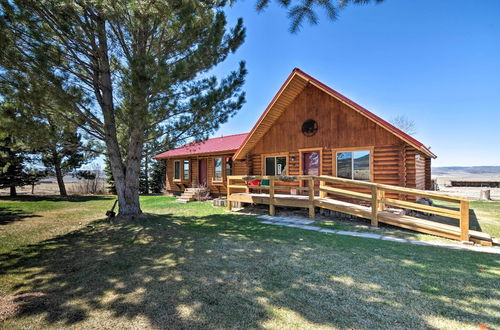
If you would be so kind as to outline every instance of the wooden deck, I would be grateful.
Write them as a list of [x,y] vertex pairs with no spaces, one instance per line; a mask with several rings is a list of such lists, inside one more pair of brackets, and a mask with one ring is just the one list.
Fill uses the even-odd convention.
[[[274,181],[279,181],[279,178],[267,177],[259,177],[270,181],[270,185],[251,187],[242,184],[234,185],[228,185],[228,191],[245,189],[245,192],[228,193],[228,201],[269,205],[270,212],[273,216],[277,206],[308,208],[310,217],[314,218],[315,208],[323,208],[371,220],[371,225],[378,226],[379,222],[415,231],[461,241],[471,241],[486,245],[492,245],[492,239],[487,233],[469,230],[469,215],[468,200],[451,196],[441,195],[436,193],[392,186],[384,186],[366,182],[356,182],[350,184],[357,185],[370,185],[372,193],[368,194],[326,186],[327,182],[347,184],[344,179],[321,176],[316,178],[306,177],[299,178],[309,180],[310,187],[314,187],[314,180],[320,180],[319,195],[315,195],[314,190],[309,190],[309,195],[274,194],[275,186]],[[459,211],[390,198],[385,198],[385,191],[392,192],[400,192],[426,197],[430,195],[435,199],[457,202],[461,206]],[[438,222],[391,211],[387,209],[386,205],[430,213],[457,219],[458,226]],[[336,199],[330,194],[335,194],[343,196],[348,196],[366,201],[371,201],[371,206],[367,206]],[[252,189],[269,191],[269,193],[252,193]],[[307,192],[308,187],[294,187]],[[242,180],[242,177],[228,177],[234,180]],[[283,185],[278,187],[283,190]]]

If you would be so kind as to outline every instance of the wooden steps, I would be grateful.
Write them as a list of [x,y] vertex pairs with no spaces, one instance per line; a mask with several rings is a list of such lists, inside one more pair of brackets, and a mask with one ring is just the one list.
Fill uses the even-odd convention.
[[[378,213],[378,221],[387,224],[410,230],[447,238],[455,240],[461,240],[461,232],[460,227],[441,223],[434,221],[392,212],[386,210]],[[367,219],[371,219],[372,215],[371,207],[364,206],[334,199],[328,198],[322,198],[314,196],[314,206]],[[272,200],[274,206],[281,206],[307,208],[310,204],[308,196],[298,195],[275,194]],[[245,193],[234,193],[229,196],[229,200],[246,203],[263,204],[269,205],[271,200],[269,194]],[[486,233],[469,230],[469,236],[471,241],[484,245],[492,246],[492,237]]]
[[196,199],[197,194],[204,193],[208,192],[208,188],[186,188],[180,197],[176,199],[176,202],[181,203],[186,203],[192,201]]

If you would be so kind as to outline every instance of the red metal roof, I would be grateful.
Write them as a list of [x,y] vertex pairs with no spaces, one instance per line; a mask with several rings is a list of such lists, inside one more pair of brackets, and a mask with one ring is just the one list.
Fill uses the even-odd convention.
[[175,149],[173,149],[155,156],[154,159],[160,159],[184,156],[190,155],[203,154],[217,153],[226,152],[233,152],[237,150],[241,145],[245,139],[248,133],[239,134],[219,137],[208,139],[204,141],[196,143],[189,143]]

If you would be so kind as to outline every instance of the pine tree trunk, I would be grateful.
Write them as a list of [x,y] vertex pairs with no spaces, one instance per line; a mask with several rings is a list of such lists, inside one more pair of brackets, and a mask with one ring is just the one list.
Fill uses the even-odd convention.
[[60,160],[56,153],[53,153],[53,157],[55,172],[58,185],[61,197],[62,196],[67,196],[67,194],[65,186],[63,179],[63,174],[61,168]]
[[16,186],[10,186],[10,196],[12,197],[16,197],[17,195]]
[[149,194],[149,181],[148,164],[148,155],[146,155],[145,160],[145,188],[146,194]]
[[96,96],[100,104],[102,110],[104,122],[104,136],[111,169],[117,193],[119,209],[118,217],[124,220],[130,220],[142,214],[139,199],[139,186],[140,162],[143,144],[144,125],[144,121],[146,117],[143,113],[132,115],[130,123],[133,123],[133,128],[130,134],[126,160],[124,161],[121,153],[117,135],[113,99],[113,87],[111,76],[110,62],[108,54],[108,42],[106,34],[106,25],[104,19],[99,17],[96,19],[97,25],[97,36],[98,42],[97,49],[97,53],[99,64],[98,72],[96,72],[96,79],[98,82]]
[[61,196],[67,196],[67,194],[65,186],[63,179],[63,176],[61,170],[59,166],[57,166],[55,167],[56,177],[60,193]]

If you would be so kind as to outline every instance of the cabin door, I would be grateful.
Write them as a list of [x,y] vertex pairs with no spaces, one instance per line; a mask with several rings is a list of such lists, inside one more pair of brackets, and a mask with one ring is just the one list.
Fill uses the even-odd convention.
[[[302,152],[302,171],[303,175],[308,175],[319,176],[320,174],[320,151],[304,151],[306,152]],[[302,185],[307,187],[308,184],[305,180]],[[320,183],[315,180],[315,186],[316,186]]]
[[202,186],[207,186],[207,159],[205,158],[198,160],[199,178],[199,185]]

